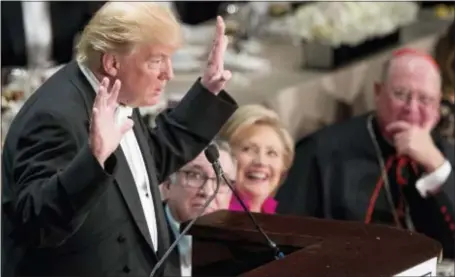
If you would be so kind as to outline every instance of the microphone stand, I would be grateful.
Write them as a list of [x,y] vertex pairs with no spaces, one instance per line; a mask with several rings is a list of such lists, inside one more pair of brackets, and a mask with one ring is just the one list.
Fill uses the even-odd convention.
[[[205,211],[210,204],[214,199],[219,191],[221,179],[219,175],[217,173],[216,175],[216,188],[213,194],[206,202],[203,206],[202,208],[195,218],[192,219],[189,223],[174,241],[162,257],[154,267],[151,272],[149,276],[150,277],[154,277],[154,276],[158,270],[166,260],[168,257],[177,246],[180,241],[186,234],[193,225],[201,216]],[[203,185],[207,185],[207,182],[206,184]]]
[[274,241],[269,238],[269,237],[263,230],[257,222],[252,214],[238,193],[232,185],[230,181],[225,175],[217,159],[212,164],[212,166],[217,176],[217,180],[220,176],[221,177],[229,187],[238,201],[246,212],[257,229],[267,241],[268,245],[274,250],[274,256],[275,260],[279,260],[284,258],[285,256],[284,254],[279,248]]

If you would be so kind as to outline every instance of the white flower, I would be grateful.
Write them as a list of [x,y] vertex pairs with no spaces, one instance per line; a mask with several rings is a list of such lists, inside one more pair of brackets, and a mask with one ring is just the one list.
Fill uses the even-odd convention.
[[411,2],[317,2],[301,6],[296,12],[293,24],[293,32],[305,40],[335,46],[342,44],[351,45],[357,45],[370,38],[390,34],[400,27],[410,23],[415,19],[419,8],[417,3]]

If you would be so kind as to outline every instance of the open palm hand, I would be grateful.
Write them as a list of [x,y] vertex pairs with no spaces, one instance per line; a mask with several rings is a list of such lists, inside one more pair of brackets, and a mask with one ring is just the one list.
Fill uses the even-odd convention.
[[132,120],[128,119],[119,126],[116,121],[115,112],[118,106],[117,100],[121,85],[120,81],[116,80],[109,93],[108,90],[110,82],[108,78],[103,78],[94,102],[90,127],[90,145],[94,155],[103,167],[106,160],[117,148],[124,134],[132,128],[133,124]]

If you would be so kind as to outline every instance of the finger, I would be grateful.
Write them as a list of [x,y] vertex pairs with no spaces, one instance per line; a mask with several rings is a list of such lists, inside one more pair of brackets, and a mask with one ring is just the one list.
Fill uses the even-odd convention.
[[109,99],[108,103],[110,106],[114,106],[116,107],[118,103],[118,97],[121,86],[121,81],[118,79],[116,79],[112,88],[109,94]]
[[221,40],[222,38],[225,34],[225,24],[223,18],[221,16],[217,16],[216,32],[216,36],[217,40]]
[[103,90],[105,89],[107,80],[106,79],[108,78],[103,78],[98,89],[96,93],[95,101],[94,102],[94,106],[96,106],[100,105],[102,96],[104,92]]
[[120,131],[122,136],[128,132],[130,130],[131,130],[134,124],[133,120],[128,118],[129,119],[126,119],[123,123],[120,128]]
[[211,75],[210,82],[211,83],[219,82],[222,78],[223,76],[223,72],[215,72],[215,73],[212,77]]
[[395,121],[386,126],[386,131],[393,134],[405,131],[410,129],[411,127],[412,126],[408,123],[403,121]]
[[101,97],[106,97],[107,95],[107,91],[110,84],[110,82],[109,78],[105,77],[102,80],[102,81],[98,90],[98,95]]
[[90,124],[89,126],[90,130],[93,130],[95,127],[96,129],[98,116],[99,115],[99,111],[95,106],[92,110],[92,115],[90,120]]
[[105,77],[102,81],[98,89],[97,95],[95,99],[96,105],[98,107],[105,106],[107,103],[107,98],[108,96],[107,89],[109,85],[109,79]]
[[210,51],[208,59],[208,64],[207,62],[208,67],[218,66],[217,65],[216,63],[217,59],[217,54],[219,46],[219,42],[216,38],[213,43],[212,47]]
[[405,143],[403,139],[397,139],[399,138],[395,139],[394,140],[394,144],[396,151],[398,155],[402,155],[405,154],[405,149],[404,151],[405,147],[404,148],[405,144]]
[[227,70],[225,70],[224,72],[223,70],[222,78],[224,81],[228,81],[232,78],[232,74],[231,71]]
[[224,87],[224,83],[232,78],[232,74],[229,70],[225,70],[227,71],[218,72],[209,79],[209,83],[212,84],[216,84],[217,87],[222,88]]
[[214,56],[216,67],[219,71],[223,71],[224,69],[224,58],[228,43],[228,38],[226,37],[228,36],[222,35],[221,40],[218,42],[216,50],[214,54]]
[[217,18],[216,31],[214,40],[212,48],[209,57],[209,65],[218,67],[220,64],[220,54],[221,54],[225,55],[219,51],[222,51],[224,44],[224,40],[225,26],[224,21],[221,16],[218,16]]
[[407,153],[408,146],[410,141],[410,134],[407,132],[403,132],[405,133],[401,133],[394,136],[394,145],[396,149],[398,154],[402,155],[406,155]]
[[400,133],[396,133],[398,134],[394,135],[393,140],[394,138],[394,144],[401,144],[405,142],[407,138],[408,134],[404,132]]

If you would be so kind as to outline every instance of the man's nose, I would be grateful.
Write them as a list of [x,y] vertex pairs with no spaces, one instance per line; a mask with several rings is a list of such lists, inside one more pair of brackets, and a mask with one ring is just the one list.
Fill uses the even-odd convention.
[[169,58],[165,64],[165,70],[164,68],[165,74],[168,77],[165,79],[170,80],[174,78],[174,74],[172,64],[171,58],[170,60]]
[[163,62],[161,66],[159,75],[159,79],[168,81],[174,78],[174,74],[172,66],[172,63],[170,59],[169,59],[164,62]]
[[215,192],[216,188],[216,181],[209,179],[202,187],[199,191],[200,195],[204,197],[210,197]]
[[414,97],[411,97],[407,103],[406,104],[406,111],[411,114],[415,114],[418,113],[419,109],[419,104],[418,100]]

